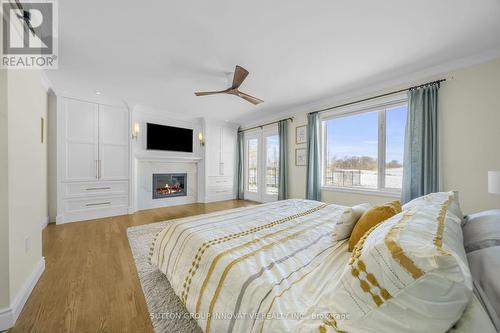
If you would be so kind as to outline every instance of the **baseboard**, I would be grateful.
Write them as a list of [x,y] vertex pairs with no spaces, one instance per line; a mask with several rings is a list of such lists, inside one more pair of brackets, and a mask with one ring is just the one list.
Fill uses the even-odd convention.
[[39,261],[36,265],[34,269],[14,299],[9,308],[4,309],[0,309],[0,331],[8,329],[14,325],[22,310],[31,293],[42,274],[45,268],[45,260],[42,256]]
[[4,309],[0,309],[0,332],[9,328],[13,326],[12,323],[12,312],[10,308],[6,308]]
[[43,217],[41,223],[41,227],[42,231],[46,226],[47,228],[47,226],[49,222],[49,216],[48,216],[44,218]]
[[115,216],[128,215],[128,207],[115,207],[113,208],[97,209],[90,211],[79,211],[68,213],[62,216],[57,222],[57,224],[63,224],[77,222],[81,222],[91,220],[98,219]]

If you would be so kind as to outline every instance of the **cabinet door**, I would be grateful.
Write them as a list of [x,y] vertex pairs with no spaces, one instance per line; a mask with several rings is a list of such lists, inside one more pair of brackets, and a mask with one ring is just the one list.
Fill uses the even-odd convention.
[[125,180],[129,178],[129,123],[128,110],[121,108],[103,105],[99,105],[99,137],[100,171],[99,175],[101,180]]
[[224,127],[222,129],[222,160],[221,171],[224,176],[233,176],[235,172],[236,164],[236,148],[237,134],[237,130]]
[[97,168],[98,158],[98,108],[97,104],[70,99],[65,98],[63,101],[63,129],[64,151],[62,152],[63,168],[63,181],[95,181],[98,176]]
[[207,170],[208,176],[217,176],[221,175],[221,127],[217,126],[207,126],[205,130],[206,132],[206,156]]

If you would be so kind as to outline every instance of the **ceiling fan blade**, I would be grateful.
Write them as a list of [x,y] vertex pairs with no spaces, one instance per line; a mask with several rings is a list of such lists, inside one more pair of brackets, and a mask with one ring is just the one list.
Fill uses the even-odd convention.
[[241,97],[242,98],[255,105],[259,104],[263,102],[265,102],[264,101],[260,99],[247,94],[242,92],[238,91],[237,96]]
[[238,88],[242,83],[248,75],[249,73],[247,70],[242,67],[238,65],[236,65],[234,74],[232,86],[231,88],[234,89]]
[[194,94],[197,96],[203,96],[217,94],[226,93],[227,91],[228,90],[223,90],[221,91],[217,91],[201,92],[195,92]]
[[17,15],[27,26],[27,27],[35,37],[35,31],[30,21],[30,12],[25,10],[19,0],[15,0],[15,3],[18,9],[19,10],[20,10],[22,15]]
[[19,10],[24,11],[24,9],[19,0],[15,0],[15,2]]
[[35,31],[30,21],[28,20],[29,21],[25,21],[29,30],[30,30],[34,37],[36,35]]

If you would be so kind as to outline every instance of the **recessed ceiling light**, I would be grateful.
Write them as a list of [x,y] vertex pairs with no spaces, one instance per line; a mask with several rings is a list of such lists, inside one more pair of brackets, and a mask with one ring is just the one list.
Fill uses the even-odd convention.
[[95,91],[96,96],[97,95],[101,95],[101,92],[99,91]]

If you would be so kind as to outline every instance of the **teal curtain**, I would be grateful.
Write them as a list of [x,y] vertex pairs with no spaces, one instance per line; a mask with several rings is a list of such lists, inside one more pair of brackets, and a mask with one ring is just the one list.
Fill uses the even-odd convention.
[[243,200],[244,198],[244,176],[243,172],[244,164],[244,132],[242,132],[238,131],[237,142],[237,159],[238,157],[237,164],[237,199]]
[[320,157],[319,140],[320,136],[319,129],[319,113],[313,113],[308,115],[307,120],[308,120],[307,127],[307,158],[306,193],[306,198],[310,200],[320,200],[320,184],[321,180],[320,171]]
[[408,92],[408,114],[406,126],[404,156],[402,198],[402,202],[405,203],[417,197],[440,190],[439,189],[438,142],[438,97],[439,83],[426,86],[421,88],[413,89]]
[[279,173],[278,196],[278,200],[283,200],[288,199],[288,120],[282,120],[278,122],[279,145]]

